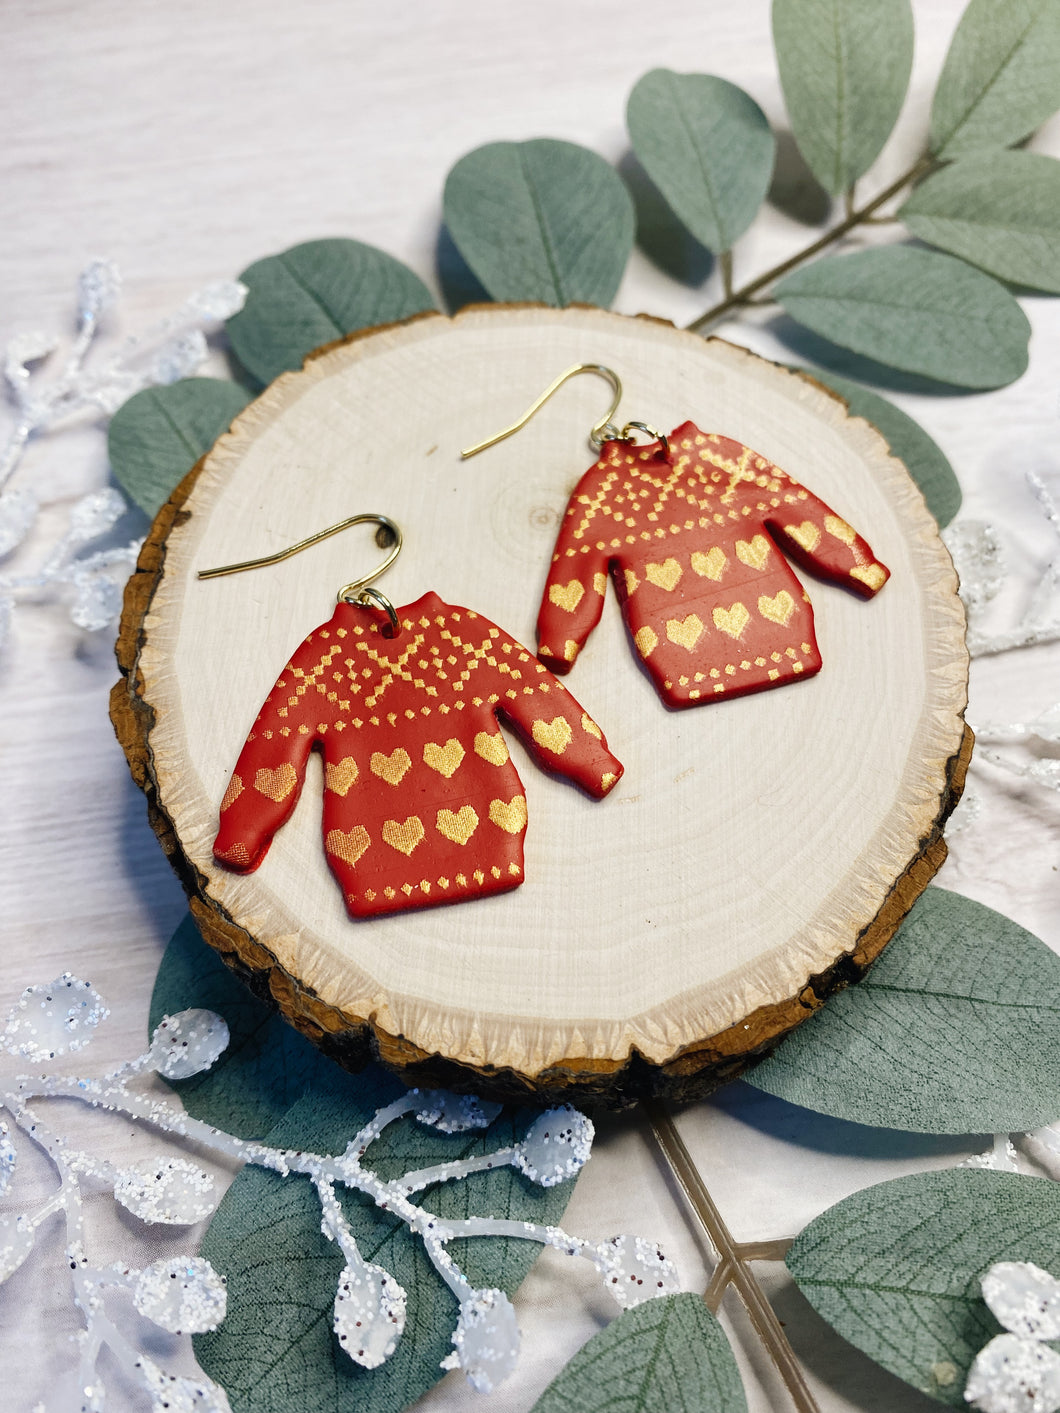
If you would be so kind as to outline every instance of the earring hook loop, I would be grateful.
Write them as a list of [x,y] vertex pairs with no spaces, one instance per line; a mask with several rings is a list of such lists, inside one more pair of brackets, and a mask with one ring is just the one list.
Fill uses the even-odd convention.
[[391,600],[380,591],[367,585],[363,585],[350,597],[350,591],[358,589],[356,585],[347,585],[337,596],[338,602],[354,603],[367,607],[373,602],[386,613],[389,623],[389,633],[383,636],[395,637],[399,634],[400,626],[396,610]]
[[619,376],[607,366],[595,363],[579,363],[567,369],[554,380],[515,423],[494,435],[472,446],[461,451],[461,459],[467,459],[511,436],[523,428],[536,413],[565,382],[577,375],[584,373],[596,374],[610,383],[613,393],[611,405],[603,417],[592,426],[589,440],[597,450],[605,439],[622,435],[613,420],[622,396],[622,385]]
[[649,437],[649,439],[658,441],[665,459],[669,461],[671,457],[670,445],[667,435],[651,425],[643,421],[631,420],[621,429],[620,440],[631,440],[631,433],[633,429],[639,430]]
[[370,523],[380,527],[375,540],[380,544],[380,536],[386,533],[386,540],[380,546],[390,545],[389,552],[381,564],[369,573],[343,586],[337,596],[338,601],[366,604],[371,599],[386,611],[392,625],[396,628],[396,612],[386,596],[368,586],[394,563],[403,546],[402,531],[395,521],[384,515],[376,513],[362,513],[347,518],[273,554],[245,561],[198,571],[198,579],[209,579],[277,564],[323,540],[359,524]]

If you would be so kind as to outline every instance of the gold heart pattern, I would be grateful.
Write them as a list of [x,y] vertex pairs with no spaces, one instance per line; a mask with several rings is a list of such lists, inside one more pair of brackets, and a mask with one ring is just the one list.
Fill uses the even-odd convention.
[[853,526],[769,459],[732,438],[702,431],[687,421],[660,442],[634,449],[621,443],[609,442],[572,490],[557,535],[538,618],[539,660],[562,674],[575,658],[568,650],[572,622],[579,624],[579,648],[594,627],[582,618],[572,618],[557,605],[573,577],[587,588],[606,569],[621,587],[620,610],[649,676],[666,705],[680,707],[758,691],[811,677],[822,667],[809,603],[791,563],[809,564],[829,584],[842,584],[866,599],[883,587],[889,574]]
[[244,842],[237,842],[229,848],[222,850],[215,849],[215,858],[237,869],[245,868],[251,862],[251,855]]
[[855,567],[849,571],[850,576],[866,584],[868,588],[874,592],[881,588],[888,578],[888,572],[878,563],[873,563],[868,565]]
[[503,766],[509,759],[509,753],[503,737],[500,732],[492,734],[485,732],[479,732],[474,739],[474,750],[479,757],[496,766]]
[[576,580],[572,580],[563,586],[554,583],[549,590],[549,601],[568,612],[574,612],[584,595],[584,586]]
[[820,529],[811,521],[807,520],[798,525],[789,525],[784,527],[788,536],[802,547],[808,554],[812,554],[819,544],[821,539]]
[[528,818],[525,797],[518,794],[508,804],[499,799],[492,799],[489,810],[490,821],[509,834],[518,834],[526,827]]
[[737,601],[727,610],[718,606],[713,609],[713,622],[718,629],[734,639],[739,638],[750,618],[750,614],[742,602]]
[[415,848],[422,842],[425,832],[422,822],[418,816],[413,815],[400,822],[388,819],[383,825],[382,834],[384,841],[393,848],[406,855],[411,855]]
[[694,571],[699,576],[711,579],[716,582],[720,580],[728,560],[723,550],[717,546],[713,546],[708,552],[693,551],[691,555],[691,564]]
[[[667,636],[669,640],[691,652],[702,634],[704,629],[704,624],[697,614],[691,613],[683,620],[673,619],[667,621],[666,628]],[[714,610],[716,619],[718,610]]]
[[423,760],[426,765],[446,778],[451,778],[462,762],[465,754],[464,749],[457,738],[449,738],[442,747],[430,742],[423,747]]
[[446,838],[458,844],[465,845],[477,828],[479,821],[478,815],[471,805],[465,805],[455,812],[448,809],[439,809],[436,819],[436,829]]
[[227,787],[221,802],[220,809],[222,813],[234,803],[242,793],[244,788],[243,782],[239,774],[234,773]]
[[634,641],[639,653],[643,659],[648,659],[658,643],[658,636],[650,626],[643,626],[634,635]]
[[645,578],[654,585],[671,593],[681,579],[683,571],[677,559],[670,556],[662,563],[648,563],[645,567]]
[[758,598],[758,611],[762,617],[783,626],[787,624],[796,607],[795,602],[788,590],[782,590],[772,597],[763,595]]
[[532,737],[537,744],[558,756],[562,755],[572,739],[572,730],[569,723],[561,716],[556,716],[550,723],[539,719],[532,724]]
[[344,798],[359,776],[359,770],[354,759],[351,755],[334,764],[328,763],[325,768],[325,779],[326,789]]
[[[260,708],[227,781],[213,849],[216,862],[245,873],[258,867],[298,798],[313,748],[325,754],[321,778],[301,806],[299,834],[323,804],[322,846],[351,916],[358,918],[472,899],[513,889],[523,881],[522,835],[527,826],[526,798],[500,725],[502,712],[524,736],[538,764],[576,783],[589,795],[600,799],[623,772],[600,730],[542,659],[475,611],[451,605],[430,593],[396,610],[399,627],[394,639],[385,636],[383,616],[344,601],[297,646]],[[566,626],[553,639],[572,661],[577,654],[574,629],[591,604],[597,613],[607,586],[606,565],[575,562],[560,579],[561,596],[576,605],[574,616],[555,603],[548,606]]]
[[277,803],[282,802],[295,788],[297,781],[297,775],[293,766],[286,762],[275,768],[259,768],[256,772],[254,782],[254,790]]
[[327,853],[342,860],[350,866],[355,865],[369,847],[371,842],[368,830],[361,824],[346,832],[336,829],[330,830],[326,836],[325,845]]
[[847,546],[852,546],[856,537],[856,532],[848,523],[839,517],[832,515],[827,515],[824,520],[824,527],[827,533]]
[[751,541],[737,540],[735,548],[737,557],[744,564],[759,571],[764,569],[769,557],[771,546],[770,542],[764,535],[758,534]]
[[388,755],[381,752],[374,752],[371,757],[370,766],[372,773],[394,786],[398,786],[412,763],[409,754],[400,746]]

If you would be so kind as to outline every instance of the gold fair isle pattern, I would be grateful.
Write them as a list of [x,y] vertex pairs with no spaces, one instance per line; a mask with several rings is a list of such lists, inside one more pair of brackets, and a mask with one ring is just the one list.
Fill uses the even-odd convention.
[[610,790],[623,772],[598,726],[549,670],[488,620],[429,595],[398,610],[400,629],[392,640],[384,635],[384,616],[358,605],[340,604],[331,620],[309,635],[280,675],[248,736],[225,796],[214,852],[218,862],[241,871],[254,870],[296,805],[312,748],[325,755],[324,846],[353,917],[470,898],[519,886],[523,877],[523,838],[527,824],[526,796],[497,721],[498,713],[523,736],[536,761],[599,798]]
[[602,615],[603,595],[594,591],[609,571],[615,577],[623,612],[637,650],[665,702],[679,707],[776,686],[816,674],[821,665],[809,599],[785,555],[827,580],[870,598],[885,583],[889,573],[849,523],[770,461],[744,445],[685,423],[670,435],[668,456],[658,442],[643,448],[619,442],[604,443],[598,462],[581,478],[569,502],[557,542],[538,620],[539,658],[560,674],[567,672]]

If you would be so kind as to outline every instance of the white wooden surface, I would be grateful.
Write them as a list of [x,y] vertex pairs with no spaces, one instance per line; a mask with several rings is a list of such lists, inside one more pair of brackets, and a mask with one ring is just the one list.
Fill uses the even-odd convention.
[[[654,64],[719,73],[744,85],[783,127],[765,0],[661,0],[650,12],[634,3],[500,7],[482,0],[416,0],[386,9],[363,0],[170,5],[15,0],[5,8],[0,81],[0,161],[5,217],[0,338],[24,328],[68,327],[75,274],[90,256],[113,256],[126,273],[126,303],[111,332],[141,328],[198,286],[301,239],[344,233],[384,246],[435,284],[442,179],[459,155],[486,140],[551,135],[582,142],[619,161],[627,151],[622,109],[633,81]],[[106,637],[85,638],[50,604],[20,607],[14,640],[0,660],[2,995],[12,1001],[23,986],[70,968],[91,979],[110,1001],[113,1015],[89,1054],[99,1068],[139,1049],[157,959],[184,907],[106,721],[106,695],[115,674]],[[982,1146],[981,1139],[908,1139],[811,1118],[737,1085],[681,1117],[682,1130],[737,1238],[789,1235],[844,1194],[894,1175],[948,1164]],[[949,453],[965,489],[965,515],[997,521],[1013,559],[1013,583],[997,610],[999,622],[1015,619],[1050,549],[1023,475],[1060,471],[1057,379],[1060,313],[1054,299],[1023,300],[1035,329],[1030,372],[1012,388],[972,397],[894,394]],[[1060,816],[1056,797],[980,763],[969,776],[983,811],[958,837],[939,881],[1000,909],[1060,948],[1057,869]],[[631,1229],[659,1238],[678,1262],[687,1289],[703,1288],[709,1256],[637,1119],[608,1119],[565,1219],[572,1230],[596,1237]],[[75,1328],[53,1223],[33,1260],[0,1290],[5,1408],[72,1407]],[[533,1272],[517,1302],[524,1336],[520,1370],[488,1404],[449,1374],[423,1408],[526,1410],[558,1368],[611,1313],[595,1281],[548,1257]],[[931,1408],[832,1336],[775,1267],[776,1302],[826,1412],[914,1413]],[[37,535],[15,561],[33,567],[59,530],[72,497],[106,480],[105,442],[96,430],[65,432],[31,448],[20,476],[50,504]],[[984,661],[973,667],[970,722],[1028,719],[1056,700],[1060,653],[1044,648]],[[901,131],[885,152],[881,181],[908,162],[924,129],[932,82],[960,8],[956,0],[917,0],[917,64]],[[637,252],[615,305],[686,321],[715,301],[715,282],[683,287]],[[102,1257],[144,1260],[189,1246],[110,1217],[110,1198],[91,1201],[88,1216]],[[737,277],[758,271],[811,238],[808,228],[770,207],[736,252]],[[75,1138],[124,1158],[155,1148],[122,1125],[68,1116]],[[754,1412],[786,1406],[751,1345],[741,1356]],[[776,358],[791,358],[769,317],[721,330]],[[51,1182],[27,1160],[19,1207]],[[139,1407],[115,1375],[112,1408]],[[1034,146],[1060,153],[1056,120]]]

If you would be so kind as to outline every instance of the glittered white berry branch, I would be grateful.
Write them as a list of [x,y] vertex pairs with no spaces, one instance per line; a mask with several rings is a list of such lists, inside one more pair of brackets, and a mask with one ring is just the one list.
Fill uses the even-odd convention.
[[[186,1158],[161,1156],[122,1168],[72,1148],[31,1106],[40,1099],[67,1098],[124,1115],[165,1133],[282,1175],[307,1175],[320,1199],[322,1232],[341,1249],[345,1262],[334,1301],[333,1326],[340,1345],[353,1361],[371,1370],[391,1356],[404,1329],[407,1293],[388,1271],[363,1259],[335,1192],[339,1187],[357,1191],[400,1220],[421,1239],[428,1258],[458,1301],[459,1313],[446,1368],[461,1368],[474,1388],[487,1393],[515,1367],[520,1338],[514,1310],[504,1291],[474,1288],[446,1249],[456,1239],[501,1236],[530,1240],[591,1261],[624,1309],[677,1290],[675,1269],[652,1242],[624,1235],[599,1244],[572,1237],[557,1227],[486,1216],[445,1219],[410,1200],[426,1187],[508,1165],[545,1188],[574,1178],[590,1156],[593,1128],[589,1119],[568,1105],[541,1113],[520,1142],[486,1154],[418,1169],[386,1182],[361,1161],[387,1126],[406,1116],[446,1134],[489,1127],[502,1106],[441,1091],[412,1091],[383,1108],[334,1156],[276,1148],[240,1139],[136,1090],[133,1081],[149,1072],[177,1080],[208,1070],[229,1045],[228,1027],[220,1015],[194,1008],[161,1021],[146,1052],[97,1079],[40,1073],[5,1078],[0,1085],[0,1106],[52,1162],[61,1181],[57,1192],[35,1212],[0,1215],[0,1282],[12,1274],[31,1253],[40,1224],[55,1211],[63,1213],[74,1300],[84,1319],[79,1369],[84,1413],[103,1409],[105,1392],[97,1362],[106,1346],[129,1377],[149,1392],[154,1413],[175,1409],[225,1413],[229,1405],[223,1390],[206,1378],[190,1379],[168,1374],[129,1341],[107,1308],[109,1290],[131,1289],[135,1309],[170,1332],[214,1330],[225,1316],[225,1279],[203,1258],[173,1258],[139,1269],[123,1266],[97,1267],[88,1259],[82,1221],[82,1182],[108,1186],[120,1204],[147,1223],[187,1224],[208,1217],[218,1201],[212,1178]],[[0,1036],[2,1050],[38,1066],[84,1048],[109,1011],[90,985],[66,972],[51,984],[28,987],[11,1012]],[[7,1125],[0,1124],[0,1195],[9,1188],[18,1156]]]
[[[59,336],[36,331],[15,335],[3,351],[3,375],[17,418],[0,450],[0,559],[13,551],[26,539],[38,518],[40,506],[36,493],[24,486],[8,488],[30,440],[84,413],[109,416],[143,387],[171,384],[194,373],[209,353],[203,328],[216,325],[242,308],[248,289],[237,281],[218,281],[205,287],[143,333],[127,337],[116,352],[91,364],[88,360],[105,312],[119,300],[120,272],[110,260],[94,260],[79,277],[76,333],[59,370],[48,379],[37,366],[59,350]],[[79,627],[97,631],[113,621],[119,611],[124,582],[136,561],[140,541],[75,558],[82,547],[107,532],[129,507],[118,491],[109,488],[88,494],[74,505],[66,533],[33,573],[0,576],[0,646],[9,630],[17,595],[34,594],[66,586],[73,589],[72,621]]]
[[[1044,480],[1031,470],[1026,479],[1042,514],[1057,543],[1016,625],[996,631],[987,626],[990,606],[1006,585],[1008,577],[1007,557],[1000,533],[993,523],[970,520],[957,520],[941,533],[960,579],[960,594],[968,619],[967,644],[971,657],[979,658],[1060,641],[1060,515],[1055,496]],[[1060,701],[1018,722],[973,722],[977,741],[973,764],[985,763],[1038,785],[1060,791],[1060,762],[1050,753],[1060,741]],[[980,800],[974,789],[969,789],[950,823],[949,832],[956,835],[979,815]],[[1030,759],[999,747],[1020,746],[1033,754]]]
[[97,258],[82,271],[78,283],[78,318],[76,334],[58,375],[45,382],[29,366],[50,357],[59,347],[60,337],[36,331],[16,335],[7,345],[4,357],[4,374],[17,409],[17,422],[0,454],[0,491],[15,471],[30,438],[85,410],[111,414],[139,390],[151,384],[169,384],[192,374],[208,356],[202,325],[217,324],[242,309],[248,289],[237,281],[216,281],[191,296],[179,308],[138,335],[127,336],[118,352],[91,368],[85,364],[99,329],[101,317],[119,298],[122,278],[115,263]]
[[1007,559],[998,530],[992,523],[959,519],[942,532],[942,537],[951,554],[960,579],[960,594],[968,616],[967,646],[972,657],[982,657],[1019,648],[1057,641],[1060,637],[1060,510],[1050,489],[1036,473],[1032,471],[1025,476],[1041,512],[1057,542],[1052,556],[1041,576],[1021,618],[1015,627],[999,632],[987,632],[985,621],[987,607],[1005,585],[1008,571]]
[[1060,1339],[1060,1282],[1032,1262],[996,1262],[981,1279],[983,1298],[1005,1331],[992,1339],[975,1358],[964,1391],[965,1400],[982,1413],[1055,1413],[1060,1407],[1060,1356],[1044,1342]]

